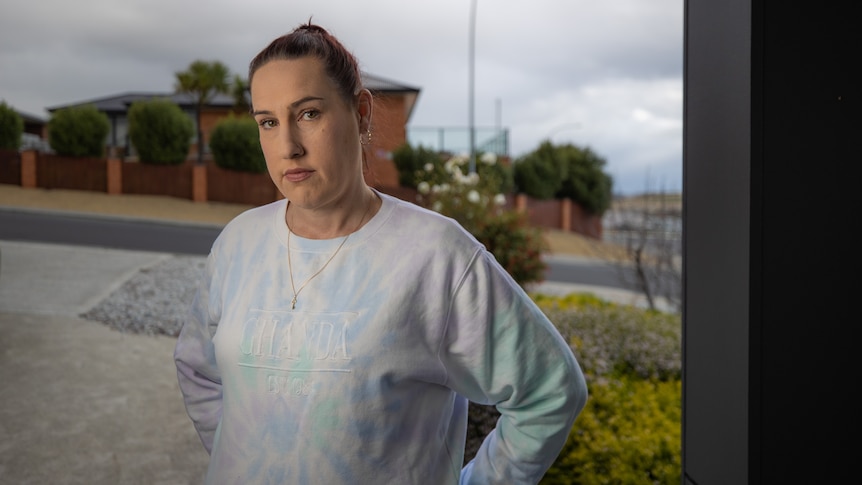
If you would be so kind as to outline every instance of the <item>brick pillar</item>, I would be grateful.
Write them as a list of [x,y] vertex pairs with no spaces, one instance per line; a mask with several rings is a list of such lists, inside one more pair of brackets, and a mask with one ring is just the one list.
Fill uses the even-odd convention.
[[194,202],[207,202],[207,171],[205,165],[197,164],[193,166],[192,179],[192,193]]
[[122,194],[122,161],[118,159],[110,158],[107,161],[107,194],[116,195]]
[[515,201],[515,207],[516,211],[523,213],[527,212],[527,195],[518,193],[516,196]]
[[21,153],[21,184],[22,188],[37,188],[37,152],[34,150],[28,150]]
[[560,226],[562,231],[567,232],[571,232],[572,210],[572,202],[570,198],[565,198],[560,201],[561,203],[561,222]]

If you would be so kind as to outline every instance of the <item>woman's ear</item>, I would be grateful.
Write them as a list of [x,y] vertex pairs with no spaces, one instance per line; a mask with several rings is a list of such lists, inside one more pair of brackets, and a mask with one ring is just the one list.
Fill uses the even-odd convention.
[[357,111],[359,119],[359,129],[360,135],[371,131],[371,125],[373,106],[373,97],[369,90],[363,88],[358,94],[357,107]]

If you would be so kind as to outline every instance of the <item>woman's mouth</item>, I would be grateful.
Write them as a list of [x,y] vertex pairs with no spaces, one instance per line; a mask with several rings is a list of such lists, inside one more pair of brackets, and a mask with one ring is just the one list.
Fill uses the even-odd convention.
[[305,169],[292,169],[285,171],[283,175],[286,180],[290,182],[300,182],[310,177],[314,172],[313,170]]

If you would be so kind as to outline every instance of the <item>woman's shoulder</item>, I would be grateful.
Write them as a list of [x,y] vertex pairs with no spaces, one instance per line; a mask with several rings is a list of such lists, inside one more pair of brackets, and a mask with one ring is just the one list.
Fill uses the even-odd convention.
[[237,215],[234,219],[230,221],[228,225],[241,225],[250,223],[254,223],[261,220],[267,220],[274,216],[279,211],[283,212],[286,206],[286,199],[280,199],[275,201],[248,209]]
[[426,208],[414,203],[385,194],[381,194],[385,201],[392,205],[392,217],[396,218],[400,224],[421,225],[431,225],[439,229],[448,228],[460,227],[460,224],[452,218]]
[[409,239],[413,240],[418,244],[429,244],[438,248],[442,246],[451,245],[462,249],[470,246],[477,247],[481,245],[460,223],[452,218],[410,202],[386,195],[393,206],[389,223],[398,233]]
[[248,237],[259,237],[267,231],[271,230],[273,221],[277,218],[280,211],[283,215],[286,202],[284,198],[267,204],[251,208],[246,210],[235,217],[226,224],[218,236],[217,241],[241,239]]

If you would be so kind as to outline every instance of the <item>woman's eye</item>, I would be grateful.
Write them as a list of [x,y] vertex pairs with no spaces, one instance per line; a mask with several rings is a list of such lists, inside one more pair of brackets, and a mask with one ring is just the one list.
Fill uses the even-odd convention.
[[306,120],[312,120],[318,117],[319,115],[319,111],[315,110],[307,110],[302,113],[302,118]]
[[274,124],[273,120],[269,119],[263,119],[258,122],[259,126],[265,129],[273,128]]

